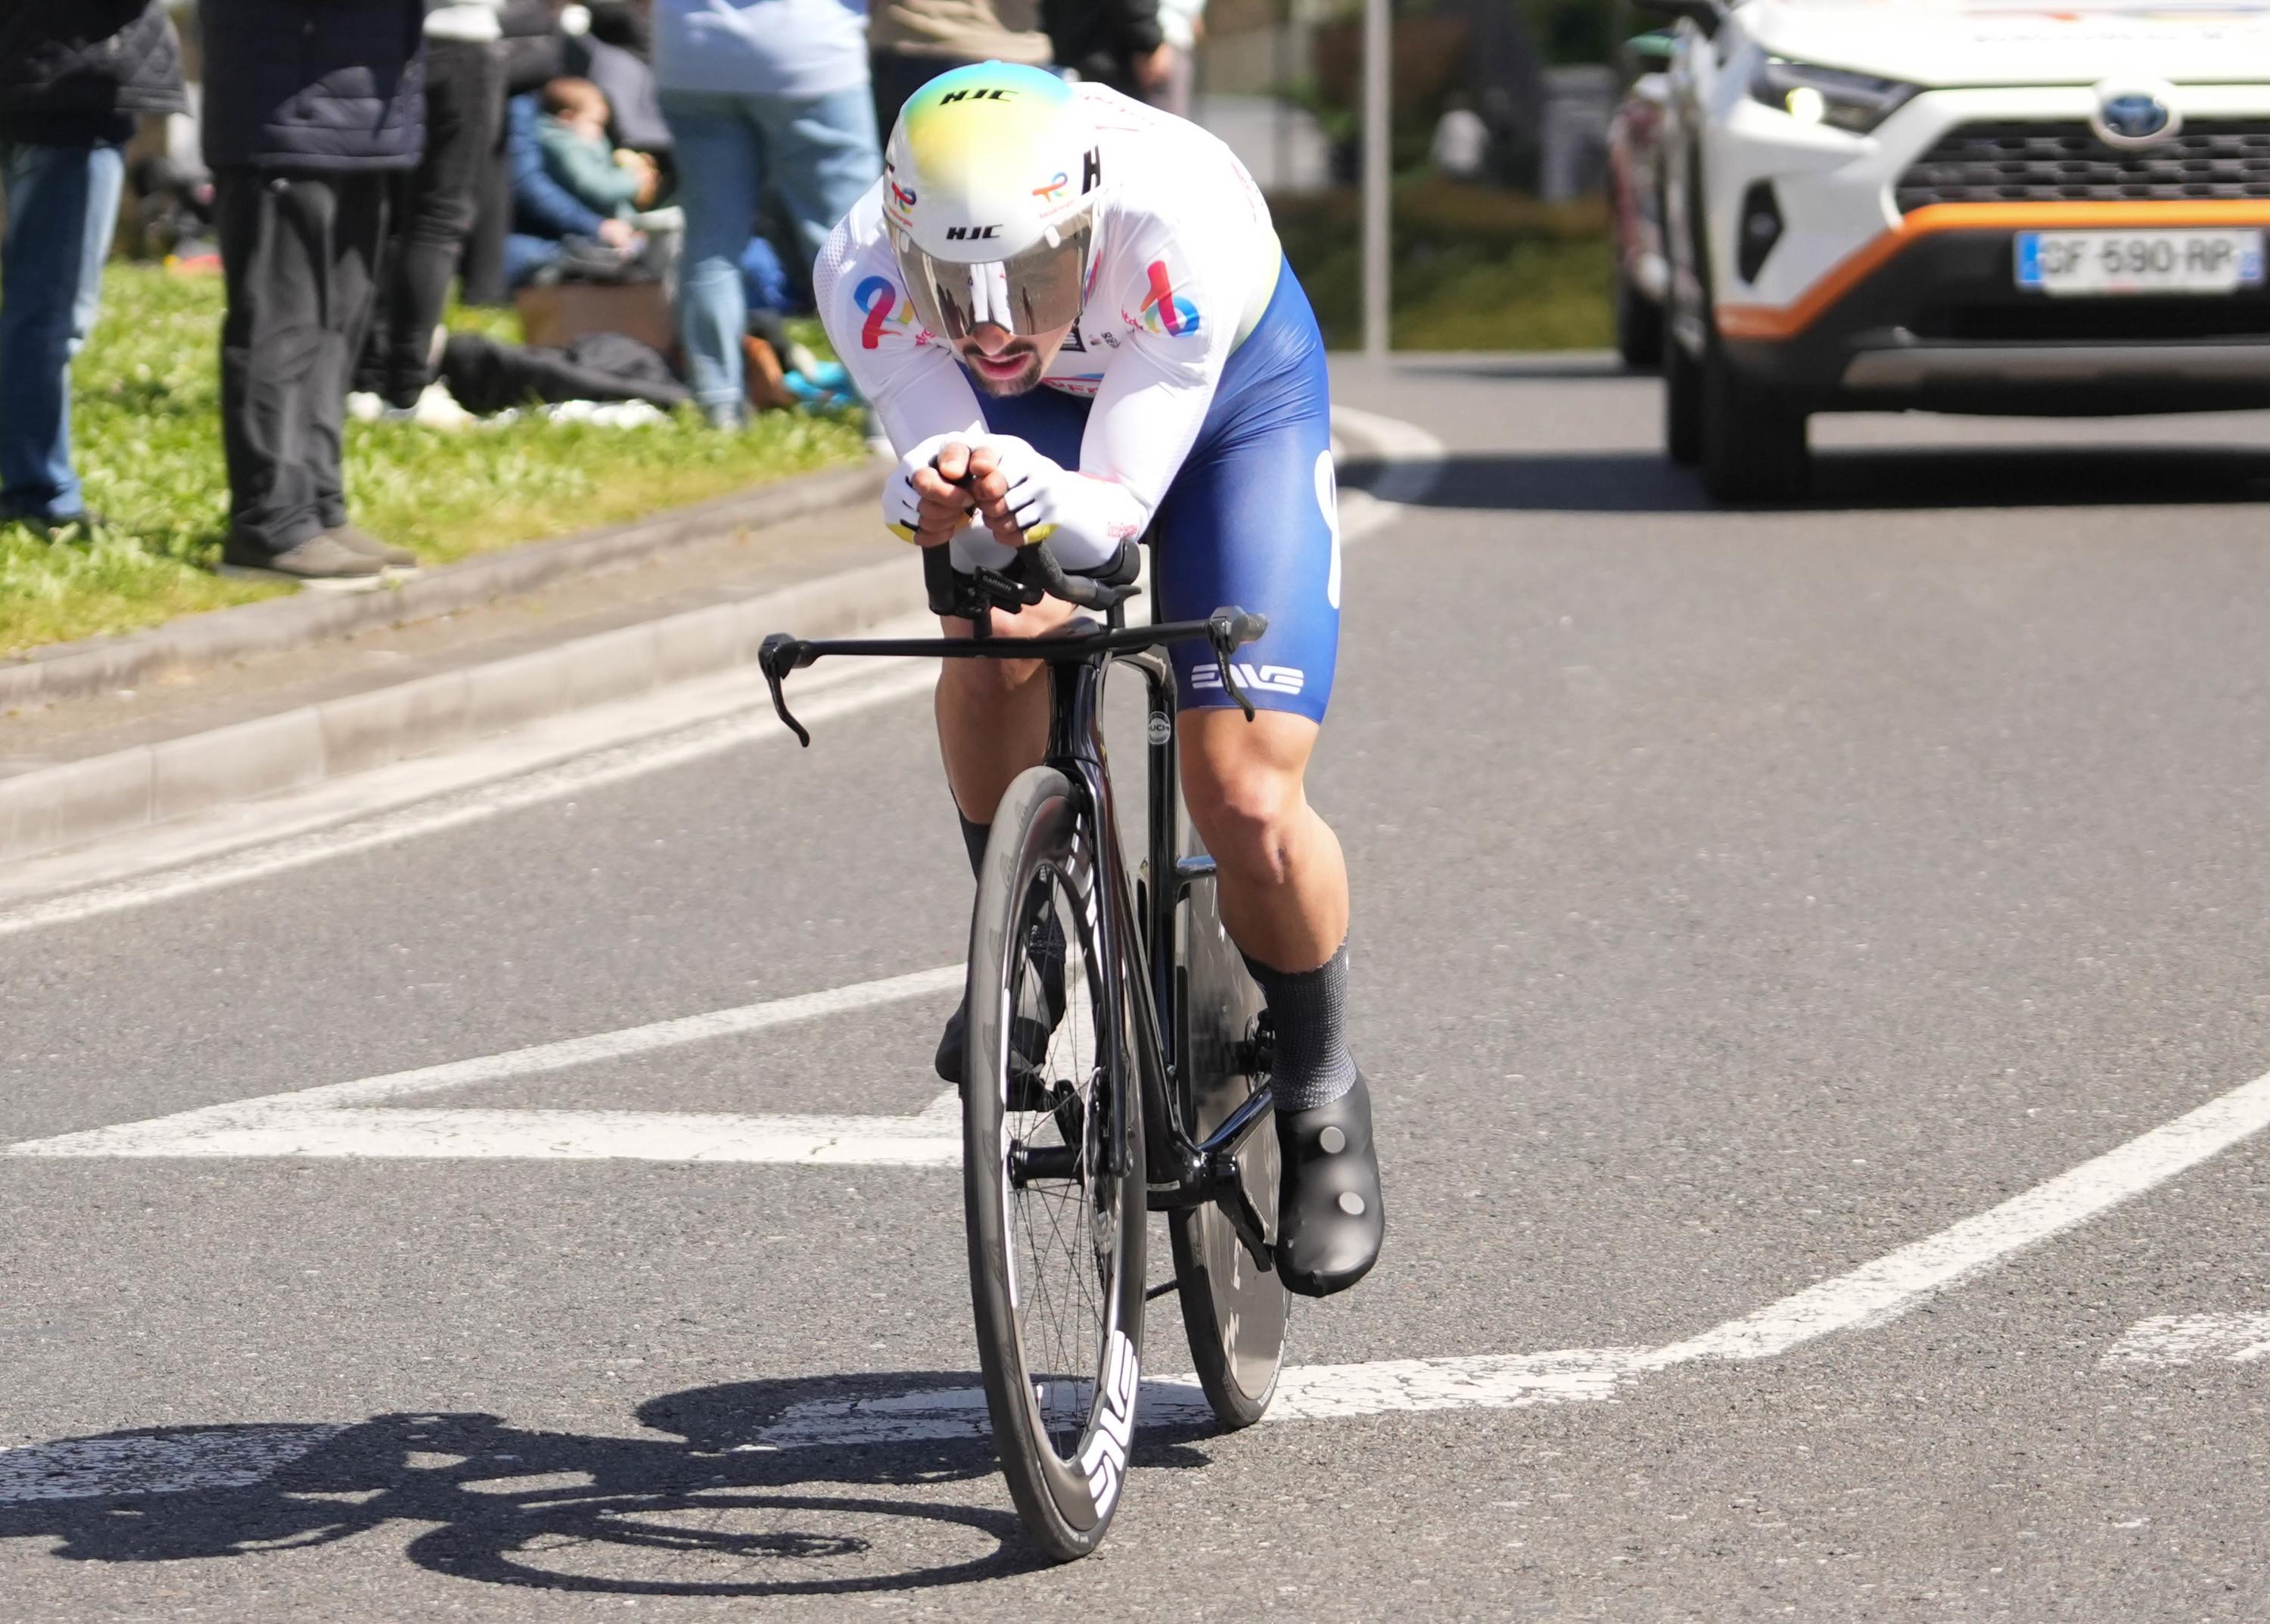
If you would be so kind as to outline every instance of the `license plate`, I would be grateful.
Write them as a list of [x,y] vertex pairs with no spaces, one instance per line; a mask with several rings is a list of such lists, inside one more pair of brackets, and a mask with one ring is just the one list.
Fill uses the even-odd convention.
[[2016,284],[2021,288],[2057,295],[2111,295],[2163,293],[2225,293],[2264,285],[2264,233],[2259,229],[2170,229],[2152,231],[2079,230],[2021,232],[2016,238]]

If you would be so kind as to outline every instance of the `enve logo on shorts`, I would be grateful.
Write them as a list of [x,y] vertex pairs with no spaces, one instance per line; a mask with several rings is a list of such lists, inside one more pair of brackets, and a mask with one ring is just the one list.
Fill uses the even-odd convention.
[[[1239,686],[1249,691],[1294,696],[1302,693],[1305,685],[1305,673],[1297,668],[1275,664],[1253,665],[1243,663],[1232,663],[1230,671]],[[1218,665],[1200,663],[1191,672],[1191,686],[1195,689],[1222,690],[1222,677]]]

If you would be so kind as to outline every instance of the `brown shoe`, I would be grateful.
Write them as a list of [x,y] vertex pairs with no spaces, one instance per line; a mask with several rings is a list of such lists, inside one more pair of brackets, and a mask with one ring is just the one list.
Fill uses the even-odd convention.
[[351,523],[323,532],[323,536],[352,552],[376,560],[385,567],[396,569],[416,568],[419,563],[418,556],[410,550],[387,543]]
[[376,559],[345,547],[326,535],[319,535],[280,553],[271,553],[232,538],[224,545],[222,573],[279,576],[312,587],[346,588],[376,587],[382,582],[383,565]]
[[742,339],[745,364],[745,387],[750,403],[760,410],[792,410],[798,404],[797,397],[786,388],[784,370],[771,344],[760,337],[750,334]]

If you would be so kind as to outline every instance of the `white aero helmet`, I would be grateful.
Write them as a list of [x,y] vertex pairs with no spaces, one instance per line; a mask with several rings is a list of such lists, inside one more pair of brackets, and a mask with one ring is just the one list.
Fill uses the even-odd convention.
[[994,323],[1022,337],[1048,333],[1072,323],[1082,308],[1094,263],[1098,205],[1104,189],[1095,134],[1071,85],[1041,69],[989,62],[953,70],[926,83],[905,105],[891,133],[884,170],[886,224],[915,312],[930,330],[956,341],[981,324]]

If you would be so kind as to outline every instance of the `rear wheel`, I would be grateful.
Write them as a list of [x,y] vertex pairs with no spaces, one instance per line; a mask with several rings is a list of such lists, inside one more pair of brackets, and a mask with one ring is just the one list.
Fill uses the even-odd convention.
[[[1289,1297],[1272,1264],[1256,1261],[1220,1205],[1212,1202],[1171,1213],[1169,1225],[1181,1308],[1196,1374],[1217,1418],[1225,1428],[1237,1429],[1259,1420],[1274,1394],[1289,1316]],[[1197,882],[1176,915],[1181,1014],[1176,1050],[1188,1123],[1201,1139],[1225,1121],[1263,1082],[1256,1064],[1262,996],[1219,920],[1212,879]],[[1240,1181],[1274,1238],[1281,1157],[1273,1123],[1263,1121],[1238,1152]],[[1202,854],[1204,847],[1193,830],[1185,836],[1185,853]]]
[[997,1450],[1022,1521],[1038,1546],[1060,1561],[1084,1555],[1102,1540],[1123,1487],[1138,1398],[1146,1225],[1141,1121],[1127,1064],[1123,1002],[1097,960],[1101,847],[1064,775],[1039,767],[1016,779],[997,812],[979,885],[969,957],[964,1074],[964,1190],[977,1343]]
[[1709,345],[1701,366],[1701,476],[1705,489],[1715,501],[1729,503],[1777,502],[1801,498],[1811,482],[1806,415],[1790,409],[1775,394],[1744,378],[1732,367],[1717,344]]

